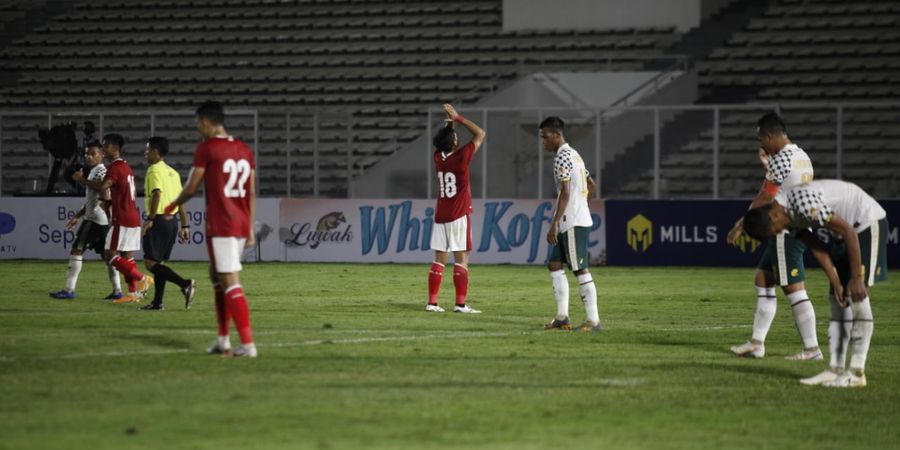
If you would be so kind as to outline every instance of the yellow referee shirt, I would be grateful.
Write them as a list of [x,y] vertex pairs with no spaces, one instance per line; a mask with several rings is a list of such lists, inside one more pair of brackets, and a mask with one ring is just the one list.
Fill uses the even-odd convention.
[[[160,191],[160,199],[157,210],[154,215],[162,215],[166,206],[176,199],[182,189],[182,185],[179,173],[162,160],[149,166],[145,179],[145,208],[148,215],[152,215],[150,209],[151,207],[152,193],[155,189]],[[177,207],[173,212],[173,214],[179,211]]]

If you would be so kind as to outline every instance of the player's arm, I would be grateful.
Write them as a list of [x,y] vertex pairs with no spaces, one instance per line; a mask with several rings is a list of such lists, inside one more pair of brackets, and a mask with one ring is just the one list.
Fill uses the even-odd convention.
[[853,227],[842,218],[833,214],[826,224],[826,227],[835,234],[840,235],[843,239],[848,252],[849,259],[850,279],[847,284],[847,289],[853,301],[858,302],[867,297],[867,289],[863,279],[860,244],[856,232]]
[[825,243],[817,237],[814,233],[807,229],[795,233],[797,238],[806,244],[810,251],[825,273],[835,293],[837,301],[843,306],[848,306],[843,304],[843,288],[836,269],[831,258]]
[[107,178],[101,181],[97,181],[86,179],[81,171],[77,171],[73,173],[72,178],[76,183],[81,184],[91,189],[103,193],[101,192],[107,191],[111,187],[113,182],[111,179]]
[[187,242],[189,238],[189,234],[190,226],[188,223],[187,215],[184,207],[180,207],[178,213],[179,217],[179,221],[181,225],[179,235],[180,242]]
[[142,226],[142,236],[146,234],[149,229],[153,226],[153,221],[155,218],[161,199],[161,193],[160,189],[153,189],[151,193],[150,202],[150,208],[146,211],[147,217]]
[[458,114],[451,104],[444,104],[443,106],[445,114],[447,115],[448,119],[460,124],[464,126],[473,136],[472,142],[474,146],[473,153],[477,152],[482,144],[487,134],[477,125],[469,120]]
[[589,199],[593,198],[596,191],[596,184],[592,178],[588,175],[586,177],[588,192],[588,197]]
[[[776,196],[780,189],[780,185],[766,179],[759,191],[752,201],[749,209],[754,209],[770,203],[774,201]],[[743,218],[739,218],[727,236],[727,242],[732,245],[736,245],[736,242],[743,232]]]
[[166,206],[165,210],[166,214],[171,214],[174,210],[176,208],[182,205],[195,195],[202,181],[205,174],[205,167],[198,167],[194,166],[190,172],[188,181],[178,196],[173,202]]
[[255,170],[251,169],[250,176],[248,180],[249,210],[249,230],[248,239],[246,240],[245,247],[249,248],[255,246],[255,232],[254,228],[255,220],[256,203],[255,182]]
[[66,227],[67,231],[73,229],[80,219],[86,213],[87,203],[85,203],[78,212],[76,212],[75,216],[67,222]]
[[566,205],[568,204],[570,195],[570,180],[560,181],[560,191],[557,200],[555,212],[547,236],[547,240],[550,245],[557,245],[557,238],[559,223],[565,211]]

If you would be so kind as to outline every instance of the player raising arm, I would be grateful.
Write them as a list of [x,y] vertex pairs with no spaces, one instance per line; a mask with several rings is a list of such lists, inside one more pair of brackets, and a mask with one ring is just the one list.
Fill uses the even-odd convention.
[[[444,268],[452,251],[454,258],[454,275],[453,279],[456,290],[454,312],[465,313],[481,313],[466,304],[468,284],[468,262],[472,244],[470,215],[472,211],[469,166],[473,156],[477,153],[485,138],[486,134],[481,128],[457,113],[451,105],[445,104],[443,108],[446,115],[446,126],[439,131],[432,141],[435,148],[433,157],[439,188],[439,192],[430,246],[436,252],[428,276],[428,303],[425,310],[429,312],[441,312],[445,311],[438,305],[438,295]],[[463,125],[473,136],[472,141],[459,148],[459,139],[453,128],[454,122]]]
[[[248,305],[239,277],[242,250],[255,244],[253,226],[255,215],[255,164],[252,151],[244,142],[228,134],[225,128],[224,106],[217,102],[207,102],[198,107],[195,118],[198,130],[204,139],[196,148],[191,172],[187,183],[176,199],[165,208],[165,214],[171,214],[194,195],[203,182],[206,202],[206,242],[210,260],[210,278],[214,287],[218,335],[216,342],[208,349],[208,353],[245,357],[257,357],[257,351],[253,338]],[[232,353],[229,335],[229,317],[233,320],[242,344]]]

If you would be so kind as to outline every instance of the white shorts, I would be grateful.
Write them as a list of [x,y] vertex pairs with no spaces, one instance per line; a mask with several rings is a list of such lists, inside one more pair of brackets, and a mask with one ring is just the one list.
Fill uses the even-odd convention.
[[140,251],[141,233],[141,227],[111,226],[107,234],[104,248],[107,250],[112,250],[120,252]]
[[233,273],[242,271],[241,258],[247,238],[229,237],[212,237],[208,239],[208,248],[210,257],[217,273]]
[[435,222],[432,232],[430,246],[432,250],[444,252],[470,251],[472,246],[472,236],[469,216],[465,215],[451,222],[439,224]]

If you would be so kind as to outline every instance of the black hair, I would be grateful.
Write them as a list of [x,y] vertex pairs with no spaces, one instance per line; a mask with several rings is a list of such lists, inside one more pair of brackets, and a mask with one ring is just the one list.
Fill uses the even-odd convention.
[[225,117],[224,108],[221,103],[213,101],[207,101],[200,105],[196,111],[196,115],[198,118],[205,119],[214,125],[224,125]]
[[113,133],[107,134],[103,137],[103,144],[109,143],[114,145],[119,148],[120,151],[122,151],[124,147],[125,143],[124,137],[118,134]]
[[782,118],[776,112],[770,112],[763,115],[757,122],[758,130],[760,134],[764,133],[770,135],[787,134],[787,128]]
[[168,140],[164,137],[150,137],[147,142],[147,146],[150,148],[156,149],[161,157],[165,157],[169,150],[169,144]]
[[436,150],[446,153],[453,151],[454,139],[456,135],[452,123],[448,123],[444,128],[440,129],[433,139],[433,144]]
[[549,131],[563,134],[565,129],[565,124],[563,120],[556,116],[550,116],[543,120],[540,125],[538,129],[546,129]]
[[769,214],[773,207],[774,203],[770,203],[763,206],[751,209],[745,213],[743,220],[743,228],[745,233],[751,237],[758,240],[765,240],[770,234],[772,226],[771,220]]
[[90,139],[84,144],[84,148],[86,149],[92,147],[96,147],[101,148],[102,146],[101,142],[95,139]]

